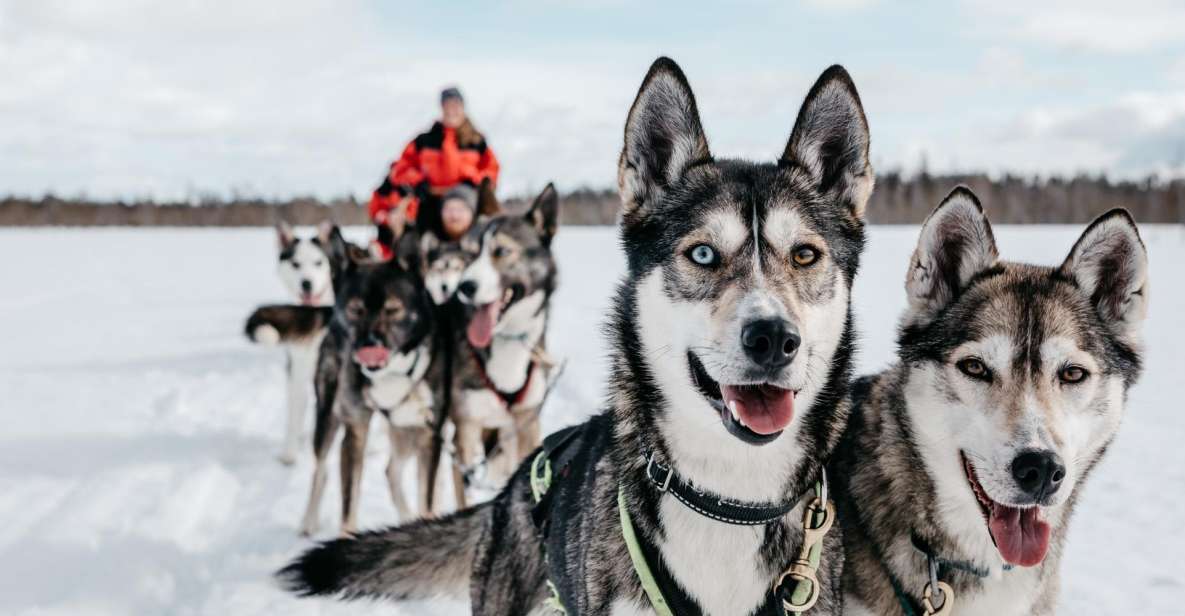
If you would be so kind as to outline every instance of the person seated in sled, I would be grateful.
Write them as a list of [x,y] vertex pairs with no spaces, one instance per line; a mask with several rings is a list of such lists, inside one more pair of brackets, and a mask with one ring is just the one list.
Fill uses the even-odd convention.
[[[390,257],[388,245],[394,245],[391,239],[399,237],[408,224],[429,228],[446,241],[460,237],[468,227],[476,213],[477,190],[487,183],[491,193],[497,180],[499,164],[492,150],[466,115],[463,97],[457,88],[451,87],[441,91],[441,117],[431,128],[408,143],[401,155],[390,167],[390,172],[373,194],[369,204],[369,215],[378,228],[380,241],[379,245],[384,257]],[[451,216],[443,207],[443,196],[461,184],[472,190],[470,216],[461,231],[455,233],[445,230],[444,220],[452,218],[454,231],[458,222],[464,218],[460,203],[454,204]],[[469,192],[454,201],[465,202]]]

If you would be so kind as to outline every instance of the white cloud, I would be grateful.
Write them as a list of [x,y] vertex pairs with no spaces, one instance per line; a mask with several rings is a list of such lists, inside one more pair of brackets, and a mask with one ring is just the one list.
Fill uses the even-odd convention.
[[[624,116],[649,61],[669,42],[684,58],[715,154],[769,160],[781,152],[804,94],[834,50],[823,50],[819,66],[763,64],[733,58],[748,42],[743,27],[718,42],[691,41],[614,39],[604,32],[573,32],[556,47],[520,51],[521,44],[556,32],[554,23],[530,23],[498,44],[472,44],[439,31],[418,31],[360,1],[293,0],[281,6],[223,0],[165,3],[129,0],[101,3],[58,1],[0,4],[0,152],[0,193],[85,193],[99,197],[181,197],[198,190],[237,191],[265,195],[367,195],[404,143],[436,116],[436,89],[451,82],[462,85],[472,114],[503,161],[502,192],[522,193],[554,180],[562,187],[612,185]],[[993,46],[933,50],[940,55],[878,53],[874,61],[848,63],[866,104],[873,132],[874,161],[885,169],[916,164],[924,150],[934,171],[949,167],[1051,171],[1116,167],[1132,173],[1164,168],[1173,159],[1183,113],[1175,94],[1185,82],[1184,63],[1148,80],[1170,90],[1115,94],[1087,105],[1075,99],[1091,70],[1054,70],[991,36],[1001,27],[1020,36],[1027,21],[1019,14],[991,13],[980,32]],[[1038,93],[1053,100],[1030,106],[1017,102]],[[788,47],[786,58],[803,55]]]
[[980,12],[978,26],[986,16],[1002,19],[1006,31],[1017,39],[1063,48],[1111,53],[1134,53],[1181,45],[1184,40],[1182,26],[1185,22],[1185,4],[1177,0],[1125,0],[1121,3],[1110,0],[1045,0],[1041,2],[1000,2],[996,0],[972,0],[971,7]]

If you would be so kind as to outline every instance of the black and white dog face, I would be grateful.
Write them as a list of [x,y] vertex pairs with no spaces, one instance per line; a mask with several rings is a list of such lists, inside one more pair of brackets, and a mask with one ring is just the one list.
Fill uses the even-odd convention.
[[462,242],[442,242],[434,233],[424,233],[421,242],[421,273],[426,288],[435,304],[442,305],[449,301],[454,295],[466,268],[477,256],[477,250],[467,250]]
[[1048,550],[1051,532],[1067,520],[1065,505],[1111,441],[1122,418],[1127,389],[1138,376],[1140,332],[1147,302],[1147,255],[1134,223],[1125,211],[1115,210],[1092,222],[1059,268],[999,261],[992,231],[974,194],[959,187],[925,221],[906,282],[910,306],[903,320],[900,347],[908,372],[906,399],[919,450],[936,485],[937,506],[946,527],[988,556],[996,552],[1004,562],[1025,566],[1040,565]]
[[283,221],[276,225],[279,255],[278,273],[284,285],[296,300],[302,305],[319,306],[333,305],[334,301],[331,261],[328,252],[330,236],[337,229],[330,223],[324,223],[319,227],[317,236],[306,238],[297,237],[291,226]]
[[459,300],[471,309],[467,330],[468,341],[476,348],[487,348],[494,335],[502,330],[505,324],[535,317],[543,309],[556,284],[556,266],[549,247],[558,226],[558,194],[550,183],[535,200],[526,215],[502,215],[477,223],[461,243],[463,249],[476,255],[461,276],[457,291]]
[[806,98],[785,150],[776,164],[714,159],[710,153],[691,89],[677,65],[661,58],[648,73],[629,115],[618,169],[623,205],[622,231],[635,297],[636,327],[672,416],[664,418],[669,434],[686,443],[764,445],[802,424],[793,420],[810,409],[826,384],[849,319],[849,293],[863,244],[864,209],[874,182],[868,158],[869,134],[860,101],[848,74],[838,65],[823,73]]
[[357,261],[352,257],[346,266],[336,304],[335,320],[346,336],[352,357],[366,375],[373,377],[389,371],[403,371],[409,368],[401,362],[416,362],[418,349],[427,342],[432,330],[431,304],[418,273],[414,255],[418,249],[415,233],[407,232],[397,248],[396,258],[388,262]]

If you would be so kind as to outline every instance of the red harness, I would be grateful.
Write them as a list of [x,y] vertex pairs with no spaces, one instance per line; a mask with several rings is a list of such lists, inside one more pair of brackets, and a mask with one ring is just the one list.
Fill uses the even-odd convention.
[[498,389],[488,375],[486,368],[485,361],[473,347],[469,346],[472,355],[479,368],[480,375],[486,388],[496,394],[504,403],[508,409],[512,408],[524,399],[533,379],[535,361],[531,360],[528,364],[527,369],[527,375],[523,384],[517,391],[511,392],[504,392]]

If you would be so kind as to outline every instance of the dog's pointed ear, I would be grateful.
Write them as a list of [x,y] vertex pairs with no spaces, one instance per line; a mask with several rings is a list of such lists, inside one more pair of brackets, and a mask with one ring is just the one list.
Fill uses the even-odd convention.
[[702,127],[693,93],[682,71],[675,62],[664,56],[653,63],[642,84],[626,120],[623,149],[619,158],[618,181],[622,204],[623,221],[627,223],[641,219],[661,200],[666,190],[693,164],[709,159],[711,155]]
[[843,206],[857,219],[863,220],[866,206],[874,185],[874,176],[869,159],[870,138],[868,125],[857,90],[846,70],[841,65],[834,65],[822,73],[806,97],[800,109],[795,125],[780,162],[783,167],[799,167],[807,172],[820,193],[830,196]]
[[295,233],[291,225],[285,221],[279,220],[275,226],[279,250],[284,251],[291,247],[295,241]]
[[318,226],[318,241],[329,257],[333,275],[336,276],[352,268],[355,263],[354,255],[351,250],[354,246],[345,240],[338,226],[330,221],[325,221]]
[[317,231],[317,237],[323,245],[327,246],[331,243],[333,233],[336,231],[340,233],[336,224],[331,220],[327,219],[318,224]]
[[1143,321],[1146,315],[1148,296],[1148,261],[1146,249],[1133,219],[1126,209],[1118,208],[1105,213],[1090,224],[1075,244],[1061,267],[1061,273],[1074,280],[1093,305],[1104,324],[1127,342],[1138,342]]
[[954,189],[923,222],[916,249],[911,259],[906,279],[906,288],[909,304],[905,319],[907,325],[926,321],[956,298],[974,276],[995,265],[999,257],[991,226],[978,199],[970,189],[960,185]]
[[420,241],[419,234],[413,229],[407,228],[397,241],[394,247],[394,257],[392,260],[396,265],[406,272],[419,274]]
[[552,239],[556,233],[558,227],[559,211],[559,202],[558,193],[553,183],[549,183],[536,198],[526,215],[526,220],[540,232],[544,245],[549,247]]
[[419,239],[419,256],[421,264],[427,263],[432,260],[434,251],[440,246],[441,242],[435,233],[429,232],[424,232]]

